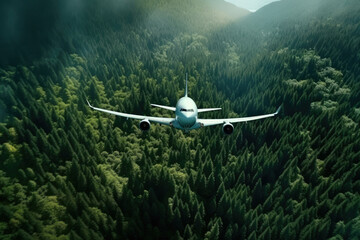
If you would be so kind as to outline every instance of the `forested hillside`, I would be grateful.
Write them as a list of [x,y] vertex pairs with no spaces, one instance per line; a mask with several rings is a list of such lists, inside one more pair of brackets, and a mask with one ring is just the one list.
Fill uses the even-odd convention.
[[[166,1],[162,0],[96,0],[60,1],[52,0],[20,5],[16,2],[0,3],[0,28],[8,33],[0,35],[0,239],[340,239],[360,239],[360,65],[360,5],[355,1],[313,0],[310,7],[308,1],[283,0],[251,14],[219,0]],[[215,118],[245,116],[274,112],[278,106],[283,105],[281,113],[275,118],[235,125],[234,134],[227,136],[222,133],[221,126],[204,128],[186,134],[170,127],[153,124],[148,132],[140,132],[137,122],[93,111],[86,105],[86,98],[95,106],[130,113],[170,117],[173,112],[149,107],[151,103],[174,106],[184,92],[184,80],[186,71],[189,75],[189,96],[201,107],[222,107],[222,111],[201,113],[200,117]]]

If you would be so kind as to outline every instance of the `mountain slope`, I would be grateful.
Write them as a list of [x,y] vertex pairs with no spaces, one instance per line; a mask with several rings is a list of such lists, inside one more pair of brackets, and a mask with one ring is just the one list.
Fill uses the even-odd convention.
[[[218,0],[207,1],[203,0],[189,1],[149,1],[139,0],[133,1],[123,0],[119,1],[111,0],[102,1],[94,0],[89,1],[79,0],[75,2],[68,0],[60,2],[52,0],[45,3],[41,0],[35,4],[27,3],[21,5],[16,2],[1,3],[0,9],[1,13],[0,26],[3,32],[0,38],[0,44],[2,52],[0,59],[0,64],[18,63],[20,59],[39,57],[56,48],[64,48],[73,52],[78,46],[72,49],[70,42],[78,39],[77,35],[85,34],[89,38],[94,37],[100,31],[104,31],[103,27],[111,32],[124,32],[130,26],[137,27],[143,31],[147,29],[166,39],[174,37],[175,32],[197,32],[201,33],[228,23],[242,17],[246,16],[249,12],[222,1]],[[94,28],[97,33],[85,31]]]
[[[307,0],[303,1],[285,0],[277,1],[265,6],[254,13],[248,16],[244,22],[258,29],[269,29],[279,27],[280,24],[284,24],[287,22],[299,24],[317,19],[325,20],[330,17],[332,18],[343,17],[342,15],[349,13],[355,13],[357,10],[356,0],[349,0],[340,2],[332,0],[317,0],[313,1]],[[353,22],[357,18],[355,14],[351,14]]]

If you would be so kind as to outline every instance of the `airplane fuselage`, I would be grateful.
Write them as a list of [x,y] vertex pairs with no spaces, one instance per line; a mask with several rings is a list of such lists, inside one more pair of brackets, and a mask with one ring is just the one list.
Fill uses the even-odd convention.
[[197,123],[198,113],[198,109],[194,101],[190,98],[186,96],[180,98],[177,103],[176,105],[175,116],[175,120],[172,125],[176,128],[180,129],[187,130],[195,129],[200,127],[200,124]]

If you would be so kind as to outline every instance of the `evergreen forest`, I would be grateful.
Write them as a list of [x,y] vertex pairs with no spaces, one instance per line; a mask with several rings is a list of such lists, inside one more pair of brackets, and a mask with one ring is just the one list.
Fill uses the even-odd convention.
[[[0,4],[0,239],[194,239],[265,239],[307,239],[360,240],[360,6],[359,0],[284,0],[270,4],[253,13],[219,0],[53,0],[5,1]],[[195,130],[188,133],[153,123],[149,131],[143,133],[138,126],[139,122],[91,110],[86,103],[86,98],[95,106],[116,111],[144,115],[173,117],[173,112],[151,107],[151,103],[173,106],[184,93],[186,72],[189,76],[189,94],[199,108],[222,107],[221,111],[198,114],[203,118],[226,118],[258,115],[273,112],[282,104],[282,110],[276,117],[252,122],[234,124],[234,134],[223,134],[221,125]]]

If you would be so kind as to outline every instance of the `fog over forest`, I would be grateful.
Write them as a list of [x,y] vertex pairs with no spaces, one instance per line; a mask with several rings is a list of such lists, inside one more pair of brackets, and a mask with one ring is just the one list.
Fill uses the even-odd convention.
[[243,8],[248,10],[252,12],[254,12],[263,7],[273,2],[279,1],[281,0],[257,0],[253,1],[245,0],[227,0],[227,2],[231,3],[240,8]]

